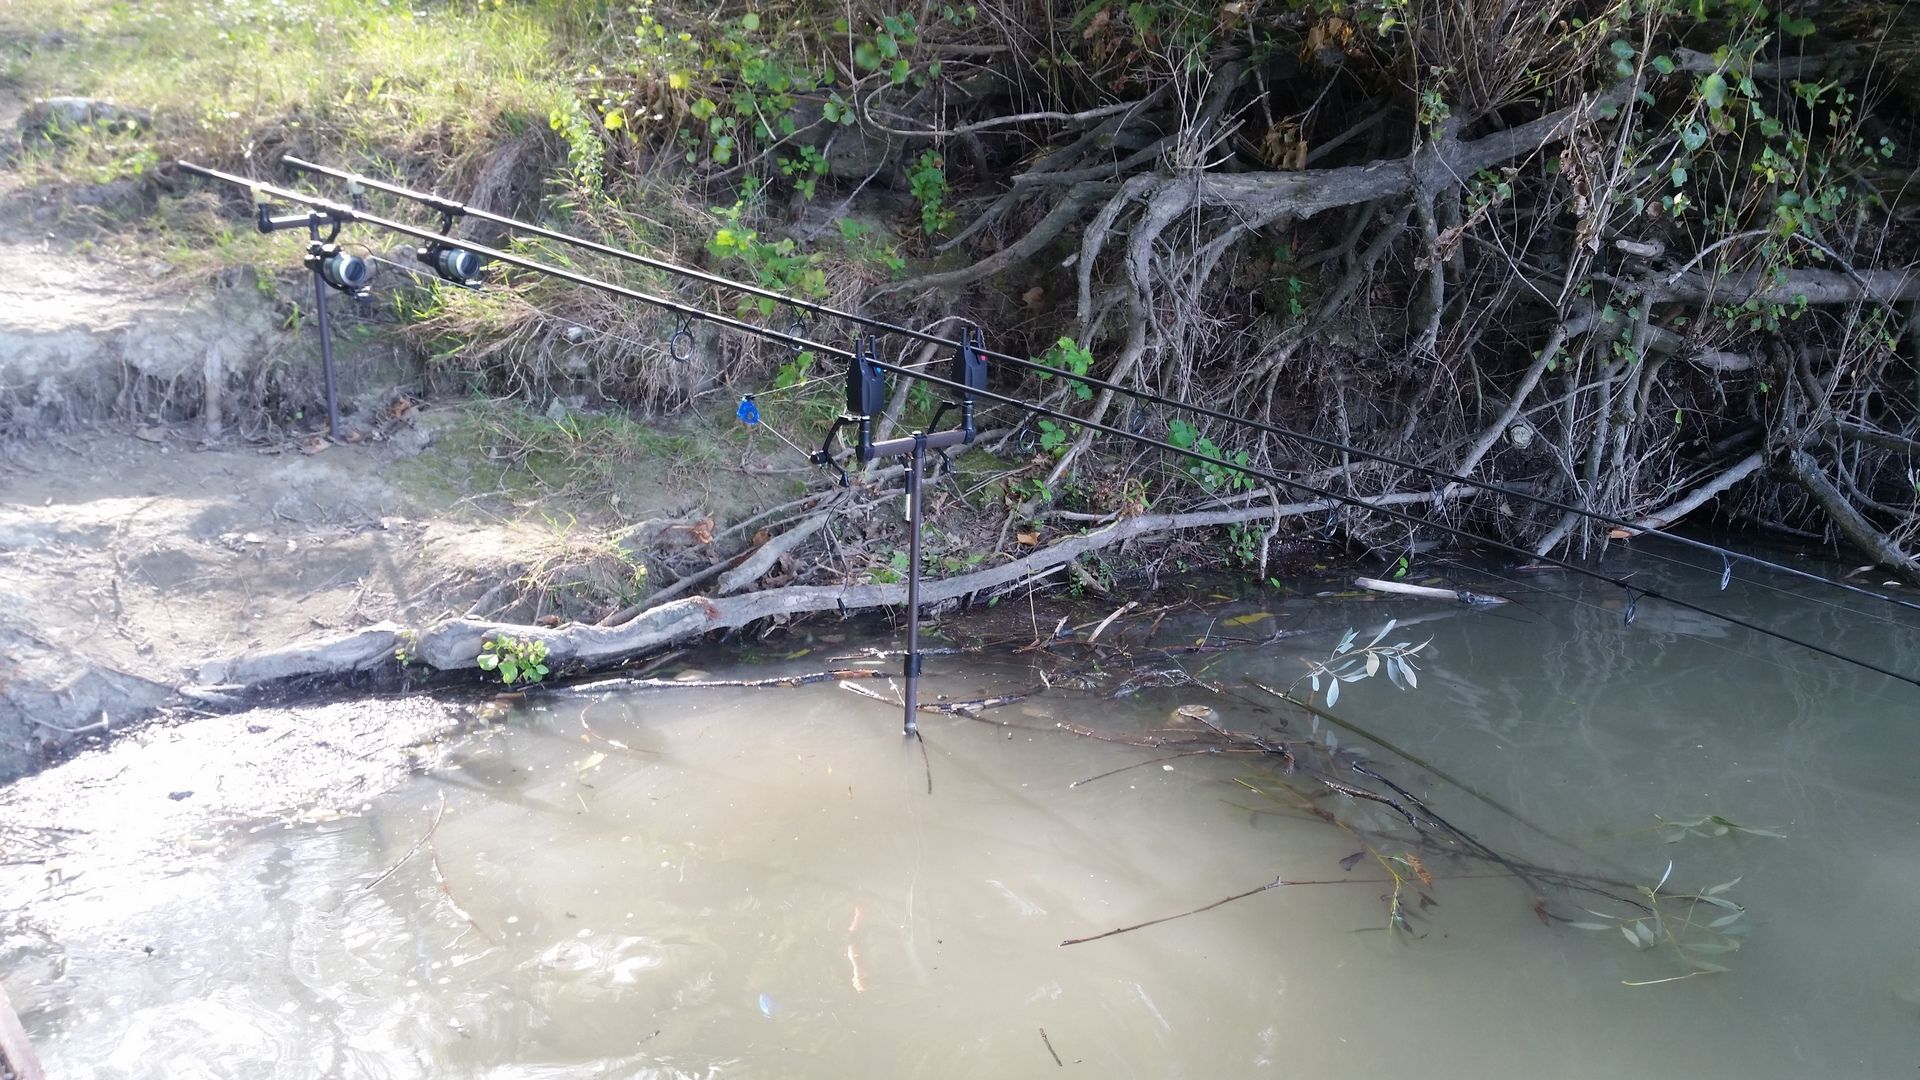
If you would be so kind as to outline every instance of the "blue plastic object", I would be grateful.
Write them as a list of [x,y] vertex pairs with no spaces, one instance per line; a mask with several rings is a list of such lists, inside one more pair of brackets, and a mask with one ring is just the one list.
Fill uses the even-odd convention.
[[757,425],[760,421],[760,415],[757,405],[751,396],[744,396],[739,403],[737,410],[737,416],[743,424],[750,426]]

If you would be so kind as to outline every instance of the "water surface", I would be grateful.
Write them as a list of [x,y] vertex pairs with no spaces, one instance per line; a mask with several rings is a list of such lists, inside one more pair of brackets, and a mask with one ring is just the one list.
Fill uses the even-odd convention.
[[[511,1077],[1024,1076],[1211,1077],[1257,1075],[1891,1077],[1920,1069],[1920,949],[1912,915],[1920,873],[1913,735],[1920,691],[1644,599],[1626,626],[1624,597],[1552,576],[1475,581],[1522,602],[1491,612],[1407,602],[1235,600],[1168,617],[1158,642],[1307,628],[1316,632],[1209,654],[1105,653],[1096,672],[1084,648],[932,658],[929,690],[969,699],[1074,670],[1081,680],[986,715],[925,718],[926,754],[899,739],[897,711],[829,682],[795,689],[636,689],[610,684],[532,698],[455,743],[423,775],[336,818],[208,829],[153,858],[106,860],[34,894],[8,929],[6,985],[55,1077]],[[1493,847],[1546,864],[1652,885],[1672,860],[1676,888],[1727,882],[1752,926],[1720,974],[1634,987],[1689,971],[1668,949],[1636,950],[1618,935],[1541,924],[1532,889],[1469,861],[1441,861],[1411,934],[1387,930],[1386,885],[1348,833],[1260,798],[1234,781],[1264,775],[1255,759],[1191,756],[1078,782],[1158,755],[1058,730],[1059,721],[1114,734],[1178,728],[1177,706],[1209,704],[1227,728],[1322,740],[1251,685],[1286,686],[1353,625],[1367,638],[1390,616],[1414,624],[1388,640],[1432,638],[1415,691],[1372,680],[1346,686],[1335,712],[1432,767],[1372,747],[1373,764]],[[1908,671],[1920,668],[1920,635],[1861,600],[1773,591],[1653,560],[1644,579]],[[844,665],[859,636],[843,641],[788,639],[768,653],[698,656],[706,677],[755,677]],[[1342,883],[1281,888],[1175,922],[1074,946],[1060,942],[1204,904],[1280,876]],[[1656,822],[1710,814],[1784,835],[1663,840]],[[1152,687],[1114,698],[1133,667],[1186,671],[1209,686]],[[1581,919],[1579,897],[1554,896],[1551,909]]]

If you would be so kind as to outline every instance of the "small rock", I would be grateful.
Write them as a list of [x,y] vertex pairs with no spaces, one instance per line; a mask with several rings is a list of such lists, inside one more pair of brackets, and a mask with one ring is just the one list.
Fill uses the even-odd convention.
[[177,801],[181,801],[192,796],[194,794],[192,790],[182,790],[178,791],[170,792],[168,796],[170,800]]

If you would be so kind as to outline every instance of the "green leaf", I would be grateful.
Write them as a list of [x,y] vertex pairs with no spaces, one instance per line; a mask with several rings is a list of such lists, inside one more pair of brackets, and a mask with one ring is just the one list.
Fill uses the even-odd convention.
[[520,670],[519,663],[511,658],[501,661],[500,668],[504,683],[510,684],[518,680]]
[[1728,88],[1724,78],[1718,71],[1703,77],[1699,87],[1700,96],[1710,108],[1718,110],[1724,107]]
[[478,666],[483,670],[490,671],[495,669],[500,664],[500,657],[492,653],[482,653],[478,658]]
[[741,23],[742,27],[748,31],[757,31],[760,27],[760,18],[758,14],[753,12],[749,12],[742,16]]
[[1637,950],[1641,945],[1640,940],[1629,926],[1622,925],[1620,929],[1624,936]]
[[1686,184],[1689,174],[1688,170],[1683,165],[1675,164],[1671,171],[1671,179],[1673,186],[1680,187]]
[[1810,35],[1815,32],[1815,25],[1810,19],[1790,17],[1786,12],[1781,12],[1779,16],[1779,24],[1783,32],[1789,36],[1797,38],[1802,38]]
[[881,58],[879,51],[872,42],[861,42],[855,46],[853,57],[856,65],[864,70],[873,70],[879,66]]
[[1650,63],[1660,75],[1670,75],[1676,69],[1673,61],[1665,55],[1658,55],[1651,58]]
[[905,58],[894,60],[891,70],[891,78],[894,85],[901,85],[907,81],[911,71],[909,63]]
[[1616,39],[1610,43],[1609,48],[1616,57],[1623,61],[1631,60],[1637,54],[1634,46],[1623,40]]

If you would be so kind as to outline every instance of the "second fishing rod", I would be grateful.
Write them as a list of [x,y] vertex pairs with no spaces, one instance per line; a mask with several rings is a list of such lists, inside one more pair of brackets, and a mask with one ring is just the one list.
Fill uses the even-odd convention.
[[1220,465],[1282,488],[1445,533],[1527,559],[1534,559],[1621,588],[1634,598],[1652,598],[1920,687],[1920,676],[1902,673],[1837,650],[1553,556],[1537,556],[1528,550],[1439,521],[1427,519],[1293,479],[1257,467],[1226,464],[1199,451],[1007,395],[973,387],[906,366],[883,362],[872,356],[776,330],[528,258],[369,213],[363,210],[181,160],[177,166],[188,172],[251,190],[257,198],[275,198],[304,205],[337,221],[362,223],[413,237],[441,247],[460,246],[480,256],[640,302],[679,315],[844,361],[856,369],[862,366],[1021,409],[1034,414],[1123,439],[1193,461]]
[[[1920,612],[1920,603],[1701,540],[1492,481],[1481,480],[1251,418],[976,345],[979,355],[1034,372],[1153,404],[1402,469],[1451,484],[1460,484],[1572,515],[1636,535],[1650,535],[1717,556],[1728,566],[1735,561]],[[623,249],[472,206],[445,197],[287,155],[281,161],[291,169],[345,182],[356,195],[362,187],[413,201],[442,215],[444,232],[451,233],[454,220],[465,216],[713,286],[770,300],[793,309],[925,343],[958,349],[965,343],[892,322],[839,309],[746,282]]]

